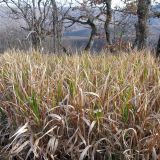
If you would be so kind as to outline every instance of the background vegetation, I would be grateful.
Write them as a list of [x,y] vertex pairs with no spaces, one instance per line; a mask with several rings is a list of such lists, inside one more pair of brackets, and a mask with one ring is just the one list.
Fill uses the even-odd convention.
[[159,21],[160,13],[160,4],[158,0],[91,0],[39,0],[0,0],[0,51],[1,53],[8,49],[18,48],[18,49],[27,51],[33,49],[38,50],[42,53],[50,52],[51,53],[60,53],[64,52],[69,54],[73,51],[78,50],[99,51],[105,49],[113,53],[114,53],[120,50],[126,51],[134,49],[137,50],[141,50],[147,47],[156,50],[158,56],[159,54],[159,45],[158,41],[160,33],[160,19]]

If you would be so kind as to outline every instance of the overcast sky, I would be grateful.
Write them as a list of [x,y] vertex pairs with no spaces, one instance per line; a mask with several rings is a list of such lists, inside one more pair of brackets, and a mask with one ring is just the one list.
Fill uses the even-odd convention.
[[[122,6],[124,4],[120,1],[122,0],[112,0],[112,7],[118,6]],[[62,3],[63,3],[67,1],[68,2],[72,0],[57,0]],[[71,1],[74,3],[74,0]]]
[[[123,4],[121,0],[112,0],[112,8],[117,7],[115,6],[122,7],[123,5]],[[68,1],[69,1],[71,0],[57,0],[62,3]],[[151,0],[153,1],[160,2],[160,0]],[[71,1],[73,2],[75,1],[73,0]]]
[[122,1],[118,0],[113,0],[112,5],[112,7],[118,6],[122,6],[123,5]]

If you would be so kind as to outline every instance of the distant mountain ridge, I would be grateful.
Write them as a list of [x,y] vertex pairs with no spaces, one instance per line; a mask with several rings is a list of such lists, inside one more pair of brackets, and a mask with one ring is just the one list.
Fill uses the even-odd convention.
[[80,29],[82,30],[78,30],[69,32],[65,32],[64,35],[64,36],[68,37],[66,36],[75,36],[84,37],[88,37],[90,35],[90,31],[92,30],[88,29]]

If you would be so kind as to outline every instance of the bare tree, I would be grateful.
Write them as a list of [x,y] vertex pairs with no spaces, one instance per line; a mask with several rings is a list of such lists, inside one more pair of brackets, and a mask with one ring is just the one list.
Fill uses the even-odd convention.
[[51,0],[52,10],[52,22],[53,28],[52,26],[53,30],[53,45],[54,53],[56,53],[60,52],[61,48],[61,44],[62,32],[62,22],[63,21],[59,20],[59,14],[57,4],[55,0]]
[[69,20],[71,24],[70,24],[66,27],[70,27],[76,23],[78,23],[85,26],[89,26],[91,30],[89,38],[87,43],[85,47],[85,50],[90,50],[93,45],[94,41],[95,36],[96,38],[97,32],[97,28],[98,20],[101,15],[101,11],[94,4],[90,3],[90,1],[87,1],[83,0],[82,2],[78,1],[75,1],[79,3],[79,6],[77,7],[72,7],[72,10],[74,10],[74,12],[79,12],[79,15],[74,14],[76,15],[75,16],[71,15],[72,13],[72,12],[65,17],[65,19]]
[[146,47],[147,37],[148,32],[147,31],[147,22],[149,13],[149,9],[151,2],[151,0],[138,0],[137,12],[138,20],[137,24],[135,25],[136,29],[136,38],[134,46],[137,46],[138,50],[141,50]]
[[22,26],[21,26],[24,30],[28,32],[26,39],[30,39],[31,41],[32,47],[36,50],[40,50],[42,46],[42,41],[45,37],[49,35],[53,36],[53,48],[54,48],[53,52],[57,52],[60,50],[62,33],[62,22],[63,21],[59,20],[59,15],[60,16],[57,4],[55,0],[2,0],[2,4],[6,6],[9,10],[10,14],[11,17],[15,19],[21,19],[26,23]]
[[112,18],[112,11],[111,6],[112,0],[104,0],[105,8],[105,12],[104,12],[106,16],[106,18],[104,26],[106,38],[107,45],[108,43],[110,45],[111,44],[110,33],[109,25],[110,25]]
[[4,4],[8,7],[11,16],[16,19],[20,19],[24,20],[25,24],[22,26],[21,26],[24,30],[28,32],[28,34],[27,38],[31,39],[31,42],[32,46],[35,50],[39,50],[41,47],[41,43],[43,39],[46,35],[48,31],[46,26],[48,26],[49,20],[49,16],[51,8],[50,5],[50,0],[3,0]]
[[85,21],[82,21],[81,18],[83,17],[74,18],[76,17],[72,18],[74,17],[68,17],[67,19],[71,21],[72,21],[72,26],[74,23],[78,23],[84,25],[90,26],[91,30],[91,31],[88,42],[87,43],[85,47],[85,50],[90,50],[93,45],[95,36],[96,36],[97,30],[96,26],[93,21],[94,20],[89,18]]
[[112,0],[89,0],[93,2],[92,3],[102,6],[101,9],[101,15],[102,13],[105,18],[104,23],[105,21],[104,26],[104,27],[106,39],[107,44],[109,45],[111,44],[110,31],[109,25],[110,25],[112,18],[112,10],[111,6],[112,4]]

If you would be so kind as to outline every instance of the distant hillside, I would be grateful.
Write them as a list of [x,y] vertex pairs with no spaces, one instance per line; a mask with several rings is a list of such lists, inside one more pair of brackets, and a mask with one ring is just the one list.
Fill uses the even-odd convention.
[[65,31],[64,36],[75,36],[84,37],[88,37],[90,33],[90,29],[83,29],[76,31],[66,32]]
[[[74,26],[75,26],[73,30],[72,31],[68,31],[64,33],[64,36],[74,36],[78,37],[76,36],[83,37],[88,37],[90,33],[90,29],[87,29],[81,25],[80,27],[79,24],[75,24]],[[152,40],[153,36],[158,36],[156,35],[160,34],[160,19],[158,18],[150,18],[148,21],[149,28],[149,32],[152,37],[151,38]],[[134,30],[134,24],[136,23],[137,19],[137,17],[133,15],[133,16],[130,15],[128,19],[127,17],[124,21],[124,17],[123,13],[117,12],[115,12],[115,20],[117,21],[121,21],[123,18],[123,22],[125,23],[129,23],[133,24],[131,28],[128,28],[129,32],[130,32],[129,34],[133,35],[134,32],[131,32],[131,30]],[[156,11],[159,12],[160,10],[160,4],[156,4],[158,5],[153,5],[151,9],[152,11]],[[77,13],[74,13],[74,16],[79,16],[79,13],[75,12]],[[117,29],[120,30],[120,29],[117,25]],[[110,27],[112,28],[114,26]],[[112,30],[114,29],[112,29],[110,29]],[[127,32],[126,34],[128,34]]]
[[[20,27],[25,25],[24,21],[22,19],[16,21],[10,18],[8,18],[8,13],[6,8],[2,7],[0,9],[0,50],[5,50],[3,49],[6,43],[10,45],[11,44],[7,42],[12,40],[12,38],[14,43],[16,38],[17,38],[18,39],[18,43],[19,45],[19,35],[23,35],[19,33]],[[84,47],[89,36],[91,30],[85,26],[76,23],[73,27],[74,28],[69,28],[69,30],[64,32],[65,42],[66,43],[72,43],[71,48],[84,48]],[[117,25],[114,29],[113,25],[110,26],[112,38],[113,36],[117,37],[122,34],[125,34],[124,37],[128,40],[134,40],[135,38],[135,29],[134,25],[137,21],[137,17],[132,15],[133,16],[128,16],[128,18],[126,18],[124,14],[119,12],[115,12],[115,20],[120,21],[124,20],[123,21],[125,24],[126,22],[130,25],[126,25],[125,28]],[[148,40],[149,44],[153,45],[157,44],[157,40],[160,34],[160,18],[151,18],[148,20],[149,30],[149,36]],[[96,50],[100,50],[99,47],[100,49],[104,45],[103,40],[96,39],[94,44],[94,48],[96,48]],[[160,11],[160,5],[155,5],[150,9],[153,11]],[[73,12],[72,16],[79,16],[81,12]],[[102,24],[100,28],[101,32],[103,28],[103,25]],[[17,37],[16,37],[15,32],[15,31],[18,32]],[[6,36],[6,41],[4,41],[4,36]],[[24,31],[22,29],[21,33]],[[115,31],[117,32],[115,34],[114,30]],[[16,45],[13,46],[17,46],[17,43]],[[66,45],[69,46],[71,45]],[[123,33],[122,32],[123,29]]]

